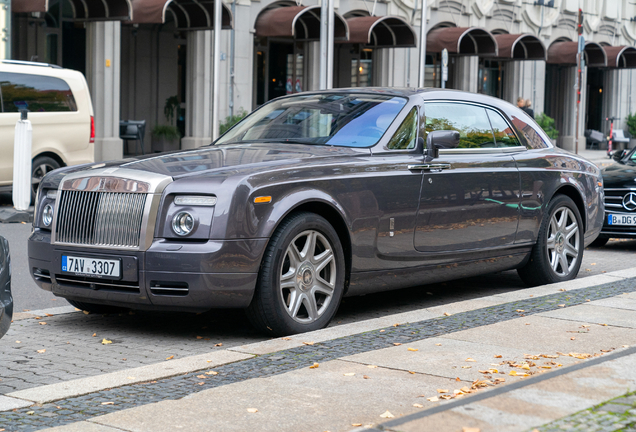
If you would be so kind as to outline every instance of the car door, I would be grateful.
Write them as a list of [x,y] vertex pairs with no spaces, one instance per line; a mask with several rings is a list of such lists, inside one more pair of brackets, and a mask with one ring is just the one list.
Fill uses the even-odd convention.
[[520,175],[512,154],[524,150],[510,126],[500,113],[491,108],[471,103],[444,101],[425,102],[426,133],[436,130],[457,130],[460,134],[459,148],[440,151],[439,157],[430,162],[430,168],[424,168],[414,238],[415,250],[434,253],[505,247],[514,243],[519,217],[519,197]]

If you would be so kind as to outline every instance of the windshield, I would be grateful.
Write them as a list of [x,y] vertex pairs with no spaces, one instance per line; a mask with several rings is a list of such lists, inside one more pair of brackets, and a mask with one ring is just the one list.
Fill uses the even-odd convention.
[[408,100],[401,97],[378,95],[336,93],[338,94],[301,95],[276,100],[263,106],[238,124],[217,141],[216,144],[263,142],[314,144],[352,147],[368,147],[377,143]]

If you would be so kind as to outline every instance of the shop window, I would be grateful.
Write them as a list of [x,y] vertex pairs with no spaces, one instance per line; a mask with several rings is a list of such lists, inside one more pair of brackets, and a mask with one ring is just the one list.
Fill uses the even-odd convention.
[[2,112],[18,112],[22,109],[26,109],[32,112],[44,112],[77,111],[77,107],[71,90],[66,82],[58,78],[36,75],[12,73],[0,73],[0,89],[2,97]]

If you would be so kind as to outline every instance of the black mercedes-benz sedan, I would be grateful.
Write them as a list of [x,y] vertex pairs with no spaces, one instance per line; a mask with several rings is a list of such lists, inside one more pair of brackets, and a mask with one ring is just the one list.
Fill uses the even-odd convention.
[[603,222],[602,176],[594,163],[553,147],[545,133],[526,113],[501,100],[476,94],[436,89],[399,89],[377,88],[309,92],[277,98],[256,110],[211,145],[198,149],[56,170],[45,177],[39,188],[33,232],[29,240],[29,265],[36,284],[84,310],[99,312],[120,308],[201,312],[214,308],[245,308],[251,322],[265,333],[282,335],[324,328],[333,317],[343,296],[354,296],[516,268],[526,284],[537,285],[573,279],[577,276],[585,247],[597,237]]
[[0,236],[0,337],[6,334],[10,326],[13,315],[13,300],[11,290],[11,265],[9,243],[4,237]]
[[600,234],[591,246],[604,246],[612,238],[627,238],[636,239],[636,148],[625,150],[620,150],[613,153],[612,157],[617,163],[603,168],[602,173],[604,181],[605,205],[605,214],[604,223]]

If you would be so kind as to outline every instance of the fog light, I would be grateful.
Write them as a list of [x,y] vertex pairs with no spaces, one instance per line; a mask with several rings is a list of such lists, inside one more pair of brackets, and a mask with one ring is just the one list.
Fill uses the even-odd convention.
[[190,213],[186,212],[178,212],[174,217],[172,221],[172,228],[175,233],[180,236],[184,236],[190,234],[194,227],[194,217]]
[[53,218],[53,208],[50,204],[46,204],[43,210],[42,217],[42,221],[44,225],[44,226],[48,227],[51,225]]

